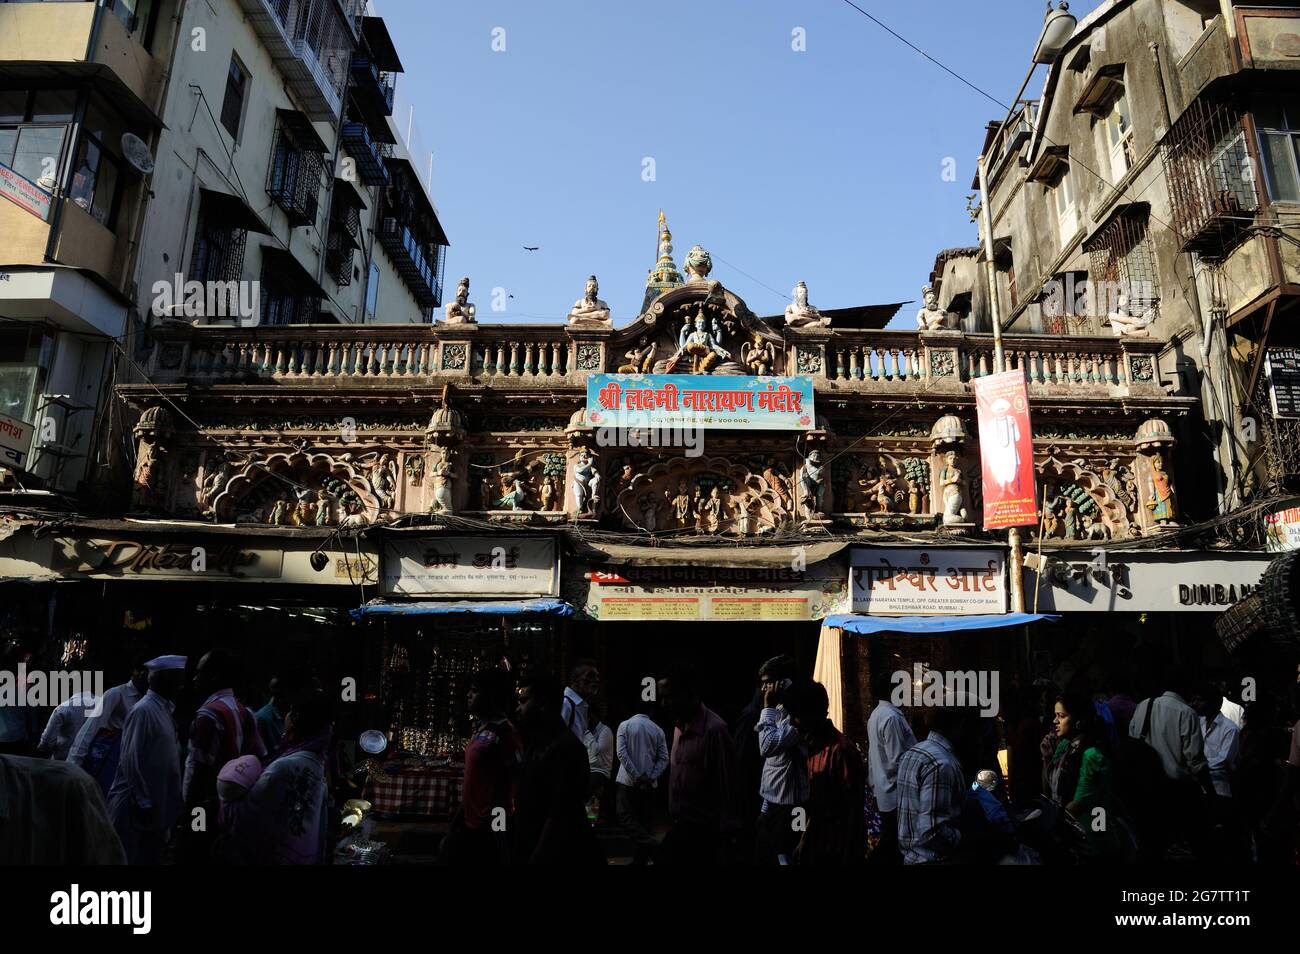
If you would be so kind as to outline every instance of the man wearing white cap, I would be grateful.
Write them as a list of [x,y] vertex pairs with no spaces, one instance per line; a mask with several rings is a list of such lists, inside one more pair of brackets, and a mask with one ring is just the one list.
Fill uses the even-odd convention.
[[169,836],[182,810],[180,746],[173,714],[175,697],[184,684],[185,656],[161,656],[144,664],[149,672],[149,690],[127,717],[123,731],[120,760],[108,800],[109,814],[122,841],[129,864],[159,864]]

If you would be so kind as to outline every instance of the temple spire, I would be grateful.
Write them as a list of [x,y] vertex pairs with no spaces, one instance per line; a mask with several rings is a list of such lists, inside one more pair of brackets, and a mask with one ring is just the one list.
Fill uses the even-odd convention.
[[659,213],[657,243],[658,258],[654,267],[649,271],[642,309],[643,313],[658,296],[667,290],[681,286],[683,282],[682,276],[678,271],[672,256],[672,238],[662,208]]

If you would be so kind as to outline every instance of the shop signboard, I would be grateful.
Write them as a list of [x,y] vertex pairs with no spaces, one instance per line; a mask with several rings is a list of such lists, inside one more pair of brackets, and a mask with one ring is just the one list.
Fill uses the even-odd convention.
[[877,615],[969,615],[1006,613],[1007,609],[1005,555],[1003,550],[959,547],[920,549],[873,547],[856,547],[851,550],[850,581],[853,612]]
[[1269,347],[1266,354],[1265,372],[1269,390],[1273,414],[1276,418],[1300,418],[1300,349],[1293,348]]
[[44,221],[49,219],[52,198],[51,194],[4,164],[0,164],[0,194],[21,208]]
[[33,441],[34,428],[32,424],[0,413],[0,465],[17,469],[27,469]]
[[429,597],[447,596],[457,598],[466,596],[505,597],[558,595],[559,565],[556,541],[548,537],[469,537],[419,536],[384,543],[384,567],[382,592],[386,595]]
[[847,610],[846,588],[842,561],[817,562],[801,570],[785,567],[741,568],[682,566],[649,566],[621,567],[616,571],[584,571],[566,581],[566,598],[588,618],[601,621],[686,621],[695,622],[812,621]]
[[1286,552],[1300,547],[1300,501],[1293,501],[1287,505],[1264,515],[1265,541],[1268,552]]
[[199,538],[180,540],[156,540],[129,538],[68,537],[56,539],[53,552],[53,569],[64,575],[101,579],[157,578],[200,579],[277,579],[281,576],[283,551],[273,546],[253,545],[248,541],[231,538]]
[[1016,370],[974,379],[982,467],[983,523],[987,530],[1037,524],[1038,516],[1034,476],[1032,437],[1025,372]]
[[592,374],[587,377],[586,423],[591,426],[624,430],[675,428],[716,428],[778,430],[809,430],[815,426],[813,382],[809,376],[694,375],[662,374]]
[[1272,558],[1264,553],[1228,551],[1138,551],[1070,550],[1044,555],[1042,573],[1027,565],[1025,575],[1025,609],[1043,612],[1220,612],[1255,592]]

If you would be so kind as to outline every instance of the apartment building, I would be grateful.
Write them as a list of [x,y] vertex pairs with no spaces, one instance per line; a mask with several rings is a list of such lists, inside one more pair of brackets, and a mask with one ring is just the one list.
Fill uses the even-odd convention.
[[1172,392],[1199,395],[1207,428],[1189,445],[1222,511],[1238,507],[1256,494],[1290,491],[1300,472],[1296,422],[1274,419],[1261,372],[1268,346],[1297,344],[1294,318],[1300,283],[1300,2],[1256,6],[1220,0],[1108,0],[1082,19],[1047,70],[1039,97],[1016,103],[1009,117],[989,123],[983,147],[992,241],[976,248],[948,250],[937,258],[933,275],[941,305],[961,315],[972,331],[991,327],[983,249],[992,245],[999,309],[1005,330],[1074,339],[1082,357],[1099,338],[1113,337],[1121,327],[1164,342],[1157,372]]
[[440,302],[447,240],[433,203],[392,121],[394,85],[402,64],[382,18],[367,15],[365,0],[74,0],[74,2],[0,2],[0,318],[0,465],[21,487],[71,493],[110,476],[115,448],[130,440],[130,424],[107,396],[113,381],[147,376],[136,360],[159,325],[225,323],[253,325],[428,322]]

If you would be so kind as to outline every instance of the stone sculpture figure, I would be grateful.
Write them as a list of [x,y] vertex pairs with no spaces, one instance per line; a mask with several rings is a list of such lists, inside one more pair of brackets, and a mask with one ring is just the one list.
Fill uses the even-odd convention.
[[1081,524],[1074,500],[1067,495],[1064,499],[1064,509],[1061,519],[1061,524],[1065,540],[1078,540],[1081,532]]
[[684,262],[684,269],[688,277],[688,281],[706,281],[712,268],[712,263],[710,254],[701,245],[695,244],[688,252]]
[[785,308],[785,326],[794,328],[812,325],[829,326],[831,320],[822,315],[818,309],[810,305],[808,301],[808,291],[806,285],[803,281],[799,281],[793,291],[793,302]]
[[670,497],[670,502],[676,522],[679,528],[689,526],[693,521],[694,514],[693,510],[692,499],[689,493],[686,480],[681,478],[678,482],[676,495]]
[[1146,504],[1157,524],[1169,524],[1176,520],[1176,508],[1174,492],[1170,475],[1165,469],[1163,454],[1157,453],[1150,458],[1151,474],[1148,480],[1148,498]]
[[458,284],[455,300],[447,303],[444,309],[445,319],[448,324],[476,324],[476,306],[468,301],[470,281],[469,277],[463,277]]
[[282,496],[276,500],[270,514],[269,522],[274,525],[283,525],[288,522],[289,508],[289,504],[285,496]]
[[936,293],[931,285],[927,285],[922,288],[923,293],[924,307],[918,311],[917,320],[918,328],[923,331],[931,331],[951,328],[955,322],[957,316],[939,307]]
[[524,510],[527,492],[522,480],[516,475],[509,478],[510,490],[496,501],[498,506],[502,506],[513,511]]
[[715,485],[711,490],[709,496],[702,505],[704,521],[707,528],[711,533],[717,533],[720,527],[724,511],[724,503],[721,498],[719,488]]
[[770,375],[774,373],[776,362],[775,350],[770,342],[766,341],[759,332],[754,332],[752,342],[742,345],[741,352],[742,363],[748,367],[753,374],[760,376]]
[[453,510],[452,497],[452,486],[455,476],[452,466],[453,452],[449,450],[442,456],[436,460],[430,472],[433,489],[433,497],[431,512],[442,512],[449,513]]
[[722,347],[717,336],[717,328],[710,332],[702,306],[695,316],[693,326],[689,320],[685,323],[679,336],[678,356],[689,356],[692,360],[692,374],[709,374],[718,361],[731,359],[731,353]]
[[541,507],[542,511],[547,512],[552,510],[555,504],[556,492],[555,478],[553,477],[547,477],[543,480],[540,491]]
[[205,478],[200,496],[200,507],[205,511],[210,509],[215,499],[223,489],[229,477],[230,469],[229,463],[223,460],[211,474]]
[[658,505],[652,494],[644,493],[638,498],[637,505],[641,515],[641,527],[648,532],[654,532],[657,528],[657,515]]
[[624,356],[628,362],[618,368],[619,373],[629,374],[640,373],[649,373],[652,367],[655,346],[646,335],[641,335],[634,347],[626,352]]
[[331,525],[333,520],[332,514],[333,510],[333,498],[322,491],[318,493],[318,498],[315,523],[318,527]]
[[575,511],[578,516],[596,514],[599,503],[600,474],[589,451],[584,450],[575,465],[572,489],[575,503]]
[[957,456],[956,451],[948,451],[945,455],[945,466],[941,468],[939,476],[940,492],[944,507],[942,519],[944,525],[956,525],[966,521],[968,512],[965,503],[966,498],[965,477],[956,462]]
[[789,475],[784,466],[773,457],[768,457],[763,467],[763,476],[768,485],[772,488],[786,510],[793,511],[793,504],[790,498],[791,489]]
[[599,285],[596,276],[592,275],[587,279],[584,297],[575,302],[567,317],[568,323],[596,323],[602,325],[608,325],[612,324],[611,311],[607,303],[598,298]]
[[824,512],[826,469],[820,450],[813,450],[805,460],[800,477],[800,485],[803,492],[803,500],[805,515],[808,519],[820,519]]
[[1118,295],[1115,310],[1108,315],[1108,322],[1117,337],[1145,338],[1150,336],[1149,326],[1154,318],[1153,310],[1148,309],[1140,315],[1136,316],[1132,314],[1127,292],[1121,290]]

